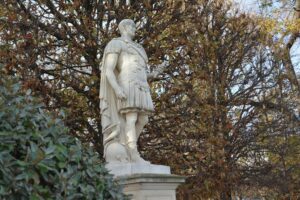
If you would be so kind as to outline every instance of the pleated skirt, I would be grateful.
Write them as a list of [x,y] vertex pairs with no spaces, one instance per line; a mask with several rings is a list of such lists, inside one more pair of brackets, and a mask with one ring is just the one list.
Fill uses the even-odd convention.
[[129,80],[125,81],[120,81],[119,83],[123,89],[126,95],[126,100],[120,100],[118,99],[117,103],[118,109],[121,114],[125,114],[131,112],[146,112],[146,113],[155,111],[154,110],[154,108],[150,92],[150,89],[148,83],[135,80]]

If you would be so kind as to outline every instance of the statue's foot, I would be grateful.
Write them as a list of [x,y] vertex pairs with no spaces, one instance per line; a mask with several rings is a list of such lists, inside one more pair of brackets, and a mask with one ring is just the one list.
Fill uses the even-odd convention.
[[130,154],[131,162],[135,163],[146,164],[151,164],[150,162],[145,160],[142,158],[137,150],[137,148],[130,148]]
[[150,162],[143,159],[142,157],[138,156],[139,157],[135,157],[131,159],[132,162],[142,164],[152,164]]

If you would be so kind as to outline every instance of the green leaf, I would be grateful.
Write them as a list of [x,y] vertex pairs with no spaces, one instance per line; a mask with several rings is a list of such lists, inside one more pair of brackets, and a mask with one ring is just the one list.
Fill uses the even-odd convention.
[[[43,110],[43,106],[37,98],[31,96],[32,92],[28,90],[24,92],[15,78],[3,75],[0,68],[0,73],[1,77],[0,82],[0,199],[29,199],[33,200],[38,199],[98,199],[99,193],[104,194],[109,194],[110,190],[118,191],[121,197],[123,195],[120,188],[112,185],[96,189],[99,184],[105,185],[104,182],[107,181],[113,182],[112,178],[103,167],[103,171],[95,171],[94,167],[99,165],[98,155],[92,150],[85,149],[83,145],[79,141],[68,135],[68,130],[64,125],[60,117],[58,119],[56,114]],[[108,199],[112,199],[110,195],[106,195]],[[80,185],[83,190],[79,191]]]

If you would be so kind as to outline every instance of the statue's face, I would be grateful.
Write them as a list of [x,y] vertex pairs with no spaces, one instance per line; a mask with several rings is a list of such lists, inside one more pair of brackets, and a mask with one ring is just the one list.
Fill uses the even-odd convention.
[[128,35],[133,38],[135,36],[136,28],[136,27],[134,23],[129,23],[131,24],[128,24],[125,28]]

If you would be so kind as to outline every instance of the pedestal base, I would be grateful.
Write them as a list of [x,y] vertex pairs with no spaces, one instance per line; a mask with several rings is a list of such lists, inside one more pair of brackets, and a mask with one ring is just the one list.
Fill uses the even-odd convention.
[[167,174],[136,174],[132,175],[126,176],[121,176],[116,179],[124,188],[123,190],[125,194],[131,195],[131,200],[176,200],[176,189],[179,185],[185,181],[185,177],[175,175]]
[[148,163],[122,163],[116,162],[118,163],[109,163],[105,166],[110,172],[112,174],[116,177],[129,175],[146,173],[151,174],[170,174],[170,167],[168,166],[160,165],[156,165]]

